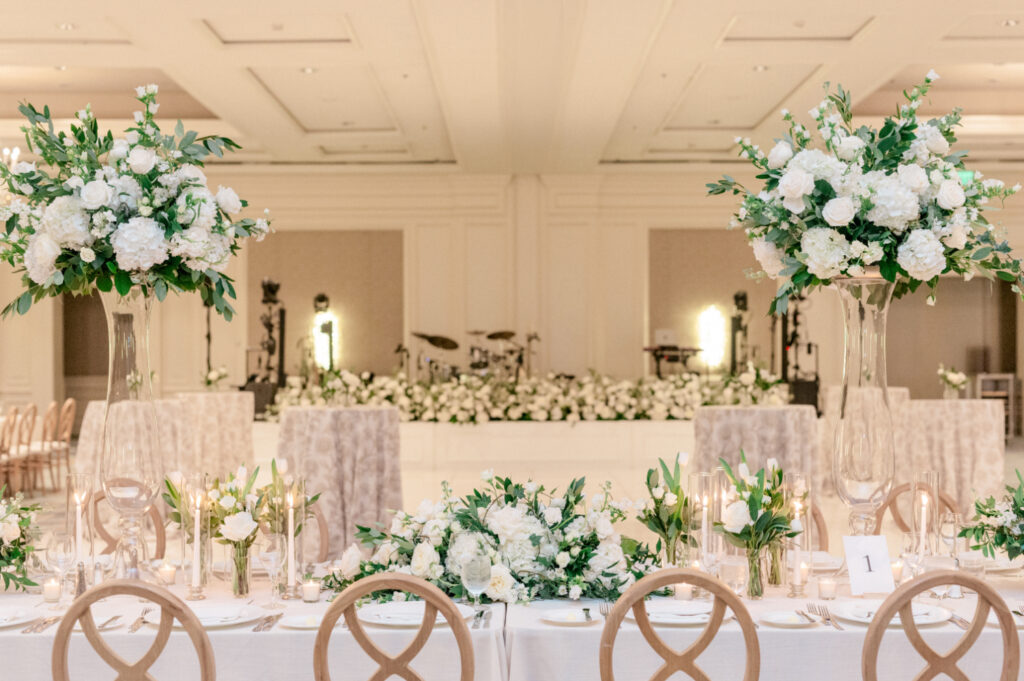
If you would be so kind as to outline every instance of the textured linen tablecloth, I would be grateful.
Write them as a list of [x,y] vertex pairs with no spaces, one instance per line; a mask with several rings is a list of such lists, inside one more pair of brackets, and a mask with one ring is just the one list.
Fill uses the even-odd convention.
[[[218,681],[311,681],[313,677],[313,653],[317,631],[286,629],[278,625],[270,632],[254,633],[251,625],[207,630],[215,655]],[[51,653],[57,626],[38,634],[20,634],[22,627],[0,629],[0,679],[7,681],[48,681],[51,677]],[[146,605],[135,598],[94,604],[94,617],[99,622],[113,614],[122,614],[123,626],[100,634],[114,651],[132,662],[140,658],[152,643],[157,628],[148,625],[131,635],[126,628]],[[507,667],[503,636],[504,606],[496,604],[489,628],[471,630],[475,659],[476,681],[505,681]],[[409,666],[430,681],[459,681],[458,647],[449,627],[435,627],[425,647]],[[348,629],[339,626],[333,633],[327,658],[334,681],[366,681],[378,667],[361,649]],[[174,630],[163,654],[151,669],[153,678],[163,681],[193,681],[198,678],[198,660],[190,640],[181,629]],[[70,668],[72,681],[95,681],[117,676],[97,655],[81,633],[75,633],[70,648]],[[365,630],[377,645],[392,655],[404,648],[416,633],[416,628],[386,628],[367,625]],[[40,616],[53,614],[45,609],[32,607],[41,600],[39,595],[0,594],[0,609],[11,607],[35,609]],[[284,615],[305,615],[319,622],[328,607],[325,594],[319,604],[289,602]],[[242,605],[245,601],[233,599],[222,585],[211,589],[202,605]],[[267,599],[266,580],[255,580],[253,590],[257,606]],[[171,588],[177,596],[185,597],[181,585]]]
[[[509,660],[509,681],[531,681],[600,680],[599,651],[603,625],[600,616],[593,625],[569,627],[548,624],[540,620],[545,610],[582,606],[564,601],[543,601],[509,606],[506,621],[506,644]],[[757,631],[761,654],[761,681],[861,681],[861,656],[868,626],[842,622],[843,631],[820,625],[807,629],[781,629],[761,623]],[[616,681],[648,681],[663,661],[650,647],[636,626],[625,619],[617,637],[612,660]],[[736,681],[742,679],[746,654],[742,631],[734,619],[724,624],[709,647],[697,659],[697,663],[713,681]],[[880,680],[905,681],[913,678],[925,665],[900,628],[890,628],[881,645],[878,668]],[[988,625],[959,666],[972,679],[997,679],[1002,659],[1000,628]],[[771,590],[763,601],[743,601],[756,622],[763,613],[779,609],[790,612],[817,598],[787,599],[780,590]],[[925,641],[939,652],[947,652],[965,633],[951,623],[920,628]],[[668,645],[680,651],[693,643],[704,629],[700,627],[656,627],[658,633]],[[971,620],[977,600],[970,596],[958,601],[943,600],[940,604]],[[1024,592],[1024,585],[1020,582],[994,583],[1012,608]],[[832,610],[849,597],[828,603]],[[592,612],[597,613],[597,602],[590,602]],[[817,595],[813,582],[808,591]]]
[[758,406],[718,406],[697,408],[695,415],[695,461],[690,470],[710,470],[719,464],[719,458],[723,458],[734,467],[739,461],[742,448],[752,471],[764,466],[768,458],[776,458],[781,466],[787,471],[800,471],[811,477],[818,443],[818,431],[816,411],[811,405]]
[[339,557],[346,547],[354,541],[355,526],[389,522],[390,512],[402,508],[401,475],[399,457],[399,415],[397,409],[389,407],[328,408],[324,407],[292,407],[282,413],[278,457],[288,461],[290,468],[305,477],[307,494],[320,493],[319,505],[328,520],[330,535],[329,557]]
[[896,467],[896,483],[911,481],[914,471],[938,470],[940,487],[955,499],[961,511],[971,518],[973,499],[999,493],[1003,488],[1005,465],[1004,410],[1001,400],[964,399],[960,400],[910,400],[894,412]]
[[[159,435],[165,471],[204,472],[212,476],[219,476],[234,470],[242,463],[251,466],[254,460],[253,445],[254,395],[247,391],[225,391],[221,392],[183,393],[173,398],[155,400]],[[92,401],[87,404],[78,438],[75,465],[78,472],[98,474],[105,401]]]

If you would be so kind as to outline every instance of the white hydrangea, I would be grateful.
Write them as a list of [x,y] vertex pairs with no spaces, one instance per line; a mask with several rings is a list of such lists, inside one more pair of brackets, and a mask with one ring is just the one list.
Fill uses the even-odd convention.
[[216,199],[206,187],[187,187],[179,196],[176,203],[178,222],[183,225],[208,229],[215,224],[217,213]]
[[814,178],[829,181],[845,172],[847,165],[832,155],[824,152],[819,149],[804,149],[794,156],[788,165],[788,170],[799,169],[811,174]]
[[879,226],[886,227],[899,234],[906,230],[908,224],[920,217],[920,207],[917,195],[903,184],[897,176],[875,172],[865,176],[872,193],[871,199],[873,206],[866,216],[869,221]]
[[752,245],[755,257],[765,272],[771,279],[775,279],[784,268],[784,265],[782,260],[783,252],[765,238],[761,237],[752,241]]
[[897,253],[897,262],[912,278],[922,281],[927,281],[942,273],[946,266],[946,261],[942,244],[932,231],[925,229],[919,229],[911,232],[899,247]]
[[806,231],[801,237],[801,250],[806,258],[805,263],[809,272],[821,279],[828,279],[840,275],[849,257],[850,247],[849,243],[836,229],[822,228],[813,228]]
[[865,146],[864,140],[856,136],[844,136],[836,148],[836,155],[841,159],[848,161],[852,161]]
[[915,164],[903,164],[898,167],[897,172],[898,177],[901,183],[908,189],[919,195],[929,190],[931,185],[926,170],[920,166]]
[[137,209],[138,203],[142,196],[142,191],[139,184],[135,178],[129,175],[111,177],[107,179],[113,189],[110,207],[114,209],[123,207],[133,211]]
[[143,217],[135,217],[118,226],[111,238],[111,242],[119,268],[126,271],[139,270],[147,270],[168,259],[168,245],[163,231],[154,219]]
[[69,195],[57,197],[48,205],[43,213],[41,224],[42,230],[49,234],[58,245],[78,249],[92,242],[93,238],[90,233],[90,222],[89,215],[85,212],[79,199]]
[[61,249],[58,243],[46,232],[38,232],[28,237],[28,244],[24,254],[24,260],[28,276],[33,282],[42,285],[56,272],[56,260],[61,253]]

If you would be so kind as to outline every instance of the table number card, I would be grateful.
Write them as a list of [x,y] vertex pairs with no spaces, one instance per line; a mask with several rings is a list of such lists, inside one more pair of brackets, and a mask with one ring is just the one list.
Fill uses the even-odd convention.
[[867,593],[891,593],[895,587],[887,544],[885,537],[877,535],[867,536],[844,536],[843,540],[847,567],[849,572],[851,593],[858,596]]

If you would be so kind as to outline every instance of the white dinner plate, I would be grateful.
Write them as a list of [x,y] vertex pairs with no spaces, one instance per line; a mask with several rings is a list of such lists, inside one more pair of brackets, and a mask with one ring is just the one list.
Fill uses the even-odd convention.
[[[244,605],[199,604],[190,607],[205,629],[213,629],[240,626],[254,622],[267,615],[267,611],[260,607]],[[159,625],[162,610],[155,609],[145,615],[145,621],[152,625]],[[181,628],[181,623],[175,619],[174,628]]]
[[818,621],[809,621],[792,610],[779,610],[762,613],[760,617],[760,622],[766,625],[783,628],[807,628],[817,626]]
[[[661,601],[653,600],[646,604],[648,619],[653,626],[681,627],[702,626],[707,624],[711,618],[712,603],[708,601],[685,601],[665,600]],[[636,622],[631,608],[625,615],[625,619]],[[722,622],[728,621],[732,616],[732,612],[726,611]]]
[[[322,616],[318,615],[290,615],[284,617],[278,622],[278,626],[289,629],[312,630],[318,629],[322,620]],[[344,619],[339,618],[339,623]]]
[[30,610],[32,609],[15,607],[4,607],[0,609],[0,628],[4,628],[13,627],[30,622],[40,617],[41,613]]
[[835,556],[823,551],[814,551],[812,557],[811,570],[817,572],[826,572],[839,570],[842,566],[844,558]]
[[[423,622],[425,601],[399,601],[401,602],[377,603],[367,604],[357,610],[357,616],[363,622],[377,626],[400,627],[418,627]],[[455,604],[464,619],[470,619],[474,613],[473,608],[463,604]],[[447,622],[444,616],[438,611],[436,619],[437,625],[443,625]]]
[[591,619],[587,619],[582,607],[575,608],[562,608],[549,610],[545,610],[540,618],[543,622],[559,626],[590,626],[604,620],[599,616],[597,608],[591,608]]
[[986,558],[984,562],[985,571],[992,574],[1015,573],[1024,568],[1024,559],[1019,557],[1011,562],[1006,556],[999,556],[995,558]]
[[[830,609],[831,614],[845,621],[867,625],[871,623],[872,619],[882,604],[881,600],[867,600],[838,603]],[[914,618],[916,626],[924,626],[940,624],[949,620],[952,615],[951,611],[941,607],[918,603],[912,603]],[[898,613],[890,620],[889,627],[901,627],[901,621]]]

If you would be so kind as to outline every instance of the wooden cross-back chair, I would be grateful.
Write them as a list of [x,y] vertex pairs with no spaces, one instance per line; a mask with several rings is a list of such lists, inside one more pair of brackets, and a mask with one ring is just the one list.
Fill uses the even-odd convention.
[[58,420],[58,405],[57,401],[51,401],[43,415],[40,440],[30,445],[26,453],[27,459],[26,463],[28,484],[32,489],[46,490],[43,479],[44,472],[48,471],[53,491],[57,490],[59,485],[54,466],[56,461],[53,449],[56,440]]
[[[52,678],[56,681],[70,681],[68,656],[75,623],[81,620],[81,629],[89,643],[97,653],[116,673],[118,681],[154,681],[148,671],[161,655],[171,635],[174,620],[180,622],[193,645],[199,658],[199,681],[215,681],[216,673],[214,652],[206,632],[198,618],[186,604],[168,590],[139,580],[112,580],[92,588],[74,600],[57,629],[51,658]],[[133,596],[149,601],[160,608],[160,620],[154,643],[138,661],[128,662],[109,647],[98,630],[90,607],[96,602],[117,595]]]
[[317,562],[325,562],[329,555],[330,546],[329,535],[329,528],[324,514],[318,503],[311,506],[311,512],[316,522],[319,535],[319,545],[317,558]]
[[[956,681],[971,681],[966,673],[957,664],[978,639],[986,626],[990,610],[995,612],[1002,639],[1003,658],[999,681],[1016,681],[1020,665],[1020,645],[1016,623],[1006,603],[992,587],[982,580],[959,571],[940,571],[927,573],[899,587],[885,600],[872,619],[868,629],[862,655],[862,678],[866,681],[878,681],[878,657],[880,646],[892,619],[898,615],[903,629],[913,648],[923,659],[927,666],[914,679],[934,679],[942,674]],[[945,653],[938,653],[925,642],[914,620],[912,610],[914,596],[934,588],[948,585],[957,585],[976,592],[978,597],[973,620],[959,641]]]
[[829,540],[827,524],[823,514],[818,504],[812,502],[811,507],[811,520],[814,525],[814,533],[813,538],[817,540],[816,550],[827,552],[829,548]]
[[9,477],[11,478],[14,491],[26,491],[33,495],[34,491],[29,478],[28,459],[37,416],[37,405],[29,403],[16,419],[16,426],[8,450],[8,461],[10,469]]
[[[119,539],[106,529],[100,519],[100,504],[106,499],[104,491],[97,491],[92,494],[91,503],[93,507],[92,512],[94,531],[105,544],[101,554],[109,554],[113,552],[117,545]],[[154,553],[150,558],[157,560],[164,558],[166,547],[166,533],[162,518],[155,502],[146,513],[153,525],[156,545]]]
[[[886,511],[889,511],[900,532],[911,532],[911,527],[900,511],[898,501],[901,496],[911,492],[911,483],[904,483],[893,488],[886,500],[876,513],[874,534],[880,534],[882,525]],[[948,494],[940,490],[938,494],[940,512],[946,511],[954,513],[959,513],[955,500]]]
[[77,401],[73,398],[67,398],[61,406],[58,420],[56,440],[53,447],[53,456],[55,457],[58,480],[63,480],[61,472],[61,462],[63,462],[66,474],[70,474],[70,445],[77,408]]
[[10,407],[0,429],[0,472],[5,495],[13,495],[17,490],[19,481],[17,477],[17,466],[11,452],[15,437],[19,411],[17,407]]
[[[727,609],[733,612],[742,630],[746,652],[746,661],[743,681],[757,681],[760,673],[760,650],[755,624],[743,603],[723,582],[705,573],[693,569],[672,568],[661,570],[642,578],[620,596],[606,619],[601,639],[599,654],[601,681],[614,681],[613,656],[615,641],[627,612],[632,610],[636,623],[645,639],[657,655],[662,658],[663,664],[651,677],[651,681],[664,681],[679,671],[694,679],[706,680],[707,676],[697,664],[697,658],[705,651],[719,631]],[[707,626],[692,644],[683,651],[678,651],[667,644],[653,628],[647,613],[645,599],[650,593],[678,583],[690,584],[706,591],[715,599]]]
[[[319,681],[331,681],[328,666],[328,644],[338,619],[344,616],[347,626],[358,644],[379,667],[370,680],[379,681],[397,676],[409,681],[424,681],[409,665],[426,644],[435,625],[437,613],[443,615],[456,639],[460,661],[459,681],[471,681],[474,677],[474,654],[469,629],[455,603],[437,587],[417,577],[396,573],[381,573],[358,581],[349,586],[334,600],[324,616],[316,638],[314,653],[314,680]],[[404,650],[393,656],[378,648],[369,638],[356,612],[357,602],[372,592],[398,590],[419,596],[425,603],[423,620],[415,637]]]

